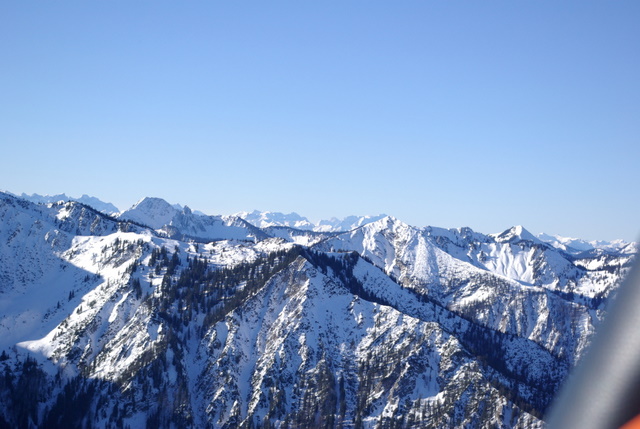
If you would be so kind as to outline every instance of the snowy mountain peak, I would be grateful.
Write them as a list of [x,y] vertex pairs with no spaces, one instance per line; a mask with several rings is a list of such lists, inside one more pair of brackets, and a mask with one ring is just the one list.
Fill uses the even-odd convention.
[[119,219],[133,221],[153,228],[163,236],[178,239],[188,239],[200,241],[233,240],[260,240],[268,237],[264,232],[236,216],[211,216],[194,213],[188,206],[175,206],[160,198],[145,197],[128,210],[120,214]]
[[506,230],[501,233],[497,234],[489,234],[498,242],[513,242],[526,241],[539,242],[541,241],[537,238],[522,226],[518,225]]
[[128,210],[135,210],[133,209],[143,210],[147,210],[156,208],[160,207],[161,208],[168,208],[170,207],[176,209],[175,205],[170,204],[165,200],[161,198],[155,197],[143,197]]
[[395,217],[391,215],[387,215],[372,223],[377,223],[390,227],[398,225],[398,224],[403,225],[408,225],[406,224]]
[[154,197],[145,197],[139,201],[130,208],[119,215],[120,219],[133,221],[147,225],[155,229],[159,228],[170,223],[171,221],[180,211],[163,199]]
[[391,240],[399,239],[404,240],[409,240],[409,238],[415,236],[420,233],[421,229],[410,225],[392,216],[387,216],[370,223],[365,224],[357,228],[351,230],[351,235],[361,232],[366,236],[372,236],[380,234],[384,235],[388,235]]

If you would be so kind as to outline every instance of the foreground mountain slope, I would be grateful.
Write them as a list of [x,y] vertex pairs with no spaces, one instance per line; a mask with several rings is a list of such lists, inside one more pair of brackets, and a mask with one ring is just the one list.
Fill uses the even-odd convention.
[[138,234],[144,230],[140,226],[127,222],[119,222],[87,206],[75,202],[57,203],[47,206],[35,204],[0,192],[0,240],[1,244],[0,253],[0,347],[8,347],[13,341],[34,330],[41,332],[44,327],[50,327],[64,313],[70,311],[69,296],[76,292],[89,291],[93,280],[88,278],[89,272],[81,269],[59,255],[73,247],[76,235],[101,236],[128,231]]
[[414,228],[388,216],[348,232],[323,234],[277,227],[260,230],[237,226],[244,232],[229,239],[208,240],[185,233],[194,218],[207,218],[152,200],[144,212],[149,218],[111,218],[76,202],[42,206],[0,193],[0,228],[1,308],[0,365],[5,376],[0,378],[0,427],[320,427],[543,427],[543,414],[572,365],[579,359],[604,311],[604,306],[633,258],[630,254],[606,252],[578,257],[564,253],[517,228],[488,236],[465,229]]
[[[272,280],[239,311],[215,325],[208,335],[208,342],[200,354],[205,357],[202,367],[227,374],[224,378],[201,373],[199,384],[206,387],[198,402],[214,412],[211,417],[216,424],[234,426],[239,423],[277,421],[303,427],[345,425],[387,427],[398,423],[410,425],[429,421],[430,427],[476,425],[480,420],[476,413],[480,407],[491,419],[487,423],[500,428],[505,412],[530,423],[538,421],[501,395],[492,382],[492,372],[478,364],[464,347],[438,323],[409,316],[390,306],[360,298],[329,266],[322,264],[322,257],[307,256],[299,258]],[[379,281],[385,282],[384,277],[373,267],[363,269]],[[464,391],[480,403],[473,405],[459,397]],[[337,267],[341,257],[328,256]],[[225,369],[231,366],[238,369],[230,373]]]
[[[136,409],[127,399],[111,402],[107,391],[98,389],[94,403],[107,402],[109,407],[138,410],[128,416],[131,422],[143,419],[175,420],[183,425],[226,427],[288,421],[295,426],[313,427],[319,420],[330,427],[337,422],[359,426],[391,425],[398,420],[429,420],[434,428],[450,422],[457,425],[477,422],[477,404],[468,404],[457,397],[468,390],[497,426],[505,413],[530,424],[538,420],[521,409],[501,393],[510,383],[489,366],[478,365],[474,355],[434,320],[434,306],[416,313],[426,320],[408,316],[391,306],[375,302],[376,288],[395,285],[376,268],[355,256],[341,263],[349,255],[321,256],[293,248],[277,254],[272,263],[256,260],[262,269],[271,266],[275,274],[266,280],[244,285],[240,291],[230,283],[224,295],[210,301],[181,295],[200,292],[187,286],[201,269],[196,259],[179,275],[175,285],[169,286],[166,275],[177,258],[158,256],[155,264],[164,274],[158,290],[146,297],[146,289],[128,291],[123,283],[108,282],[83,298],[83,304],[44,339],[20,343],[20,347],[45,356],[60,368],[121,386],[138,402],[143,401],[148,410]],[[368,279],[362,283],[340,274],[346,270]],[[174,398],[167,409],[153,404],[164,404],[162,397]],[[135,272],[143,277],[149,269],[141,266]],[[201,293],[220,289],[213,283],[211,288],[204,287]],[[326,408],[317,415],[319,400]],[[395,306],[411,305],[396,300]],[[358,297],[357,288],[368,300]],[[205,271],[198,279],[210,276]],[[108,420],[97,425],[116,423]]]

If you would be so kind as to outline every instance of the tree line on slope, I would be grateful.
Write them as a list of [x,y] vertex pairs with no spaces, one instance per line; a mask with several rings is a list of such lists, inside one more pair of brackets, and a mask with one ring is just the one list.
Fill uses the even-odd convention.
[[[276,274],[301,256],[323,273],[333,275],[349,291],[360,298],[383,305],[393,305],[369,291],[352,273],[360,256],[355,252],[333,255],[295,246],[290,249],[267,254],[253,261],[223,268],[213,268],[204,257],[190,257],[182,258],[177,248],[171,253],[164,247],[153,251],[149,263],[153,273],[162,277],[160,294],[144,295],[135,263],[129,268],[132,275],[130,285],[137,299],[141,299],[167,328],[162,344],[146,353],[121,376],[119,390],[123,404],[115,406],[106,418],[116,427],[122,427],[123,418],[135,411],[136,397],[139,404],[147,393],[162,401],[147,404],[148,427],[165,427],[171,424],[187,427],[191,425],[189,395],[186,386],[168,387],[165,375],[171,366],[183,373],[181,350],[192,334],[202,339],[209,329],[237,308],[258,291]],[[348,391],[354,391],[359,405],[354,409],[351,423],[356,427],[361,426],[371,409],[367,402],[383,368],[395,354],[375,358],[380,367],[376,370],[362,361],[358,385],[342,378],[337,380],[333,375],[338,370],[327,360],[323,367],[327,371],[317,371],[311,378],[302,381],[307,387],[299,405],[293,414],[273,416],[262,421],[246,420],[245,425],[267,427],[278,420],[292,426],[337,427],[345,422],[347,410],[346,397]],[[49,410],[45,410],[42,422],[51,427],[90,427],[91,416],[76,414],[71,404],[80,405],[93,401],[94,410],[98,401],[105,401],[105,387],[100,385],[92,386],[91,381],[78,379],[57,390],[57,398]],[[37,408],[42,399],[12,380],[9,386],[6,381],[2,390],[9,393],[21,391],[23,408],[10,406],[17,400],[7,398],[8,409],[15,409],[14,416],[9,421],[20,427],[29,427],[29,421],[37,423]],[[436,415],[437,410],[424,408],[426,404],[415,409],[411,404],[399,407],[395,416],[380,417],[377,427],[404,427],[414,423],[419,416]],[[474,328],[465,342],[470,351],[480,356],[491,356],[490,351],[503,340],[491,338]],[[20,374],[28,380],[30,385],[40,385],[34,381],[41,379],[32,361]],[[204,314],[204,322],[192,332],[190,324],[197,314]],[[455,403],[449,403],[450,411],[439,410],[444,422],[455,409]],[[274,410],[278,408],[276,396],[267,399],[274,402]],[[165,358],[170,349],[174,358],[170,361]],[[414,298],[425,301],[427,297],[416,295]],[[10,371],[5,374],[5,380],[11,379]],[[43,392],[49,392],[44,381]],[[522,400],[522,406],[528,406],[528,402]],[[115,394],[111,385],[108,390]]]

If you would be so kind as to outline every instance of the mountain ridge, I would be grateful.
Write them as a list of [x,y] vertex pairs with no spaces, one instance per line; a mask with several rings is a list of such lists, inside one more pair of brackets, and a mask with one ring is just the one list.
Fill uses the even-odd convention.
[[[280,212],[254,210],[251,212],[243,211],[228,216],[240,217],[255,226],[262,229],[272,227],[287,227],[305,231],[310,230],[317,232],[339,232],[351,230],[368,223],[378,220],[387,216],[386,214],[358,216],[352,215],[341,218],[324,219],[314,223],[307,218],[294,212],[287,214]],[[529,240],[537,239],[569,253],[573,254],[600,249],[613,250],[627,248],[626,252],[633,251],[632,247],[638,243],[619,239],[609,241],[605,240],[587,240],[543,233],[532,234],[522,226],[516,225],[503,231],[487,235],[498,236],[506,233],[514,228],[521,228],[530,235]],[[36,203],[45,204],[56,203],[60,201],[76,201],[82,203],[108,215],[115,216],[124,213],[112,204],[86,194],[79,198],[70,197],[65,194],[50,195],[26,194],[17,195],[7,191],[0,191],[10,195]],[[145,200],[154,200],[171,207],[178,212],[186,208],[191,211],[190,207],[179,204],[171,204],[159,197],[144,197],[124,212],[129,212]],[[468,230],[474,232],[468,227],[452,228],[448,229],[434,226],[425,226],[435,231],[461,231]],[[198,210],[192,210],[193,215],[206,216],[208,215]],[[112,210],[105,210],[104,207],[110,207]]]
[[[0,193],[0,366],[7,376],[0,381],[0,423],[7,426],[68,427],[80,425],[95,427],[286,427],[462,427],[544,427],[544,413],[558,387],[583,354],[606,311],[606,305],[636,257],[627,247],[574,255],[531,236],[524,228],[515,227],[498,234],[482,234],[466,228],[413,227],[389,215],[344,232],[317,232],[280,226],[259,229],[238,217],[202,216],[155,199],[137,206],[138,214],[152,215],[152,226],[133,216],[112,217],[77,202],[41,205]],[[44,395],[25,386],[39,386]]]
[[[18,197],[36,203],[45,204],[56,203],[62,201],[66,202],[71,201],[76,201],[92,207],[101,212],[111,215],[117,214],[120,210],[116,206],[111,203],[103,201],[95,197],[84,194],[80,197],[77,198],[68,196],[66,194],[48,195],[41,195],[34,193],[30,195],[23,193]],[[16,196],[15,194],[11,194]]]

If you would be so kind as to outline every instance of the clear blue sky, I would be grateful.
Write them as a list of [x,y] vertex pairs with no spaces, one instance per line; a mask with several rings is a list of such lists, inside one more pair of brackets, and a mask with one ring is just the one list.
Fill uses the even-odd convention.
[[640,239],[640,1],[280,1],[263,2],[153,1],[0,2],[0,188],[16,193],[92,195],[125,209],[144,196],[157,196],[213,214],[228,214],[242,210],[295,211],[314,220],[334,216],[387,213],[415,226],[469,227],[490,234],[520,223],[531,231],[594,239]]

